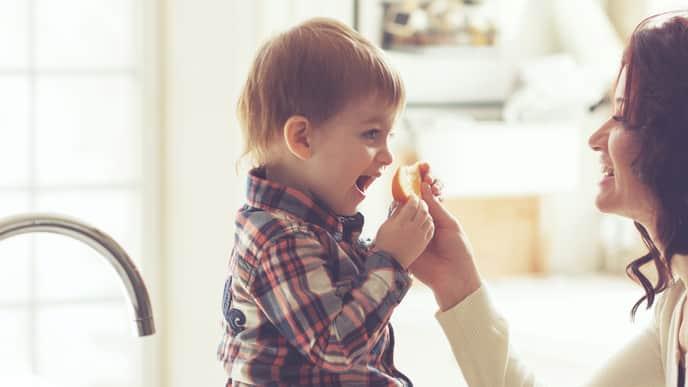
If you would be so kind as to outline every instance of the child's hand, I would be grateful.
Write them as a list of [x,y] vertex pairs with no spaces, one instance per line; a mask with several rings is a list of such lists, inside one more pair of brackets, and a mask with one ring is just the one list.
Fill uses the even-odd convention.
[[413,195],[406,203],[397,207],[389,218],[382,225],[377,234],[375,243],[377,247],[391,254],[399,263],[403,268],[408,268],[425,249],[434,234],[434,225],[428,210],[427,204]]

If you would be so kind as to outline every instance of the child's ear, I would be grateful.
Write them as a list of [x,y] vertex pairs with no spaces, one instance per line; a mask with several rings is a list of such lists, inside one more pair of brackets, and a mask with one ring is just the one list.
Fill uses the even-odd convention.
[[289,150],[292,154],[301,160],[305,160],[311,157],[312,153],[312,146],[311,142],[312,138],[312,127],[309,120],[303,116],[296,115],[289,118],[284,125],[283,130],[284,139]]

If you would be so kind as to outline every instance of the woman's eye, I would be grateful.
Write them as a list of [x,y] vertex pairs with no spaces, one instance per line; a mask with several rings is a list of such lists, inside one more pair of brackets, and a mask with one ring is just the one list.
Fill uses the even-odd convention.
[[612,115],[612,120],[616,122],[620,122],[619,123],[623,122],[623,117],[622,117],[618,115],[614,115],[613,117]]

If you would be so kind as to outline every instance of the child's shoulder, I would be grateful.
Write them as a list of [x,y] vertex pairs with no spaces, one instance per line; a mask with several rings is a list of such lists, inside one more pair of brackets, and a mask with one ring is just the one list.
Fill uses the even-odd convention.
[[282,239],[292,237],[298,235],[303,238],[317,238],[321,232],[318,227],[303,220],[283,212],[246,206],[239,211],[237,218],[237,232],[250,235],[251,237],[261,236],[258,238],[266,243],[273,243]]

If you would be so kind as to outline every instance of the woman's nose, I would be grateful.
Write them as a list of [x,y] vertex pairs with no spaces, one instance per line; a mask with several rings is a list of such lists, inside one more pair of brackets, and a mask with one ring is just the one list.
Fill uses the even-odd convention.
[[597,151],[601,151],[606,144],[608,135],[609,126],[609,122],[607,121],[590,136],[588,140],[588,144],[592,150]]

